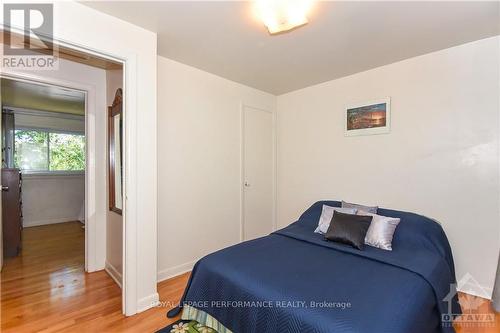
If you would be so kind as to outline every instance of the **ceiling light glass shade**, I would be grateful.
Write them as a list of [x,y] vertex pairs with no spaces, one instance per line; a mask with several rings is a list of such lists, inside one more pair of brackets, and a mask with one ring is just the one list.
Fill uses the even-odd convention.
[[262,21],[268,29],[270,34],[274,34],[290,30],[308,23],[307,16],[312,4],[312,0],[255,0],[256,9],[259,16]]

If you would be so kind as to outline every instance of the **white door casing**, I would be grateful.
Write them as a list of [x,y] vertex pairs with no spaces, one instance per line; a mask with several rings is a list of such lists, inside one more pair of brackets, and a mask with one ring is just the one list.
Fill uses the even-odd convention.
[[[157,290],[157,172],[156,125],[157,101],[156,77],[157,41],[156,34],[73,1],[60,1],[48,0],[53,6],[55,22],[53,33],[54,43],[75,50],[122,63],[124,67],[124,130],[125,134],[124,151],[124,174],[123,241],[123,286],[122,291],[125,315],[132,315],[152,307],[158,302],[159,296]],[[17,18],[11,22],[10,31],[20,34],[24,32],[24,21]],[[3,15],[0,15],[0,20],[3,24]],[[139,170],[148,170],[148,172],[139,172]]]

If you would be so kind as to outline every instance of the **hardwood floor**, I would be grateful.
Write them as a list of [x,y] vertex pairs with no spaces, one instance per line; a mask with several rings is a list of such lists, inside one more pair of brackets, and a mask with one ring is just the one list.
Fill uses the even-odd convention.
[[[169,307],[152,309],[132,317],[126,317],[121,314],[121,290],[106,272],[102,271],[88,274],[84,270],[84,231],[78,221],[23,229],[23,250],[21,256],[5,260],[1,276],[1,332],[153,332],[176,320],[165,318]],[[158,287],[161,299],[173,303],[178,302],[186,284],[189,275],[185,274],[173,279],[160,283]]]
[[[157,284],[163,306],[154,308],[131,317],[126,317],[121,314],[121,290],[106,272],[102,271],[88,274],[84,270],[84,232],[79,221],[45,226],[27,228],[23,230],[23,252],[21,256],[5,260],[1,278],[1,332],[153,332],[164,327],[175,320],[166,318],[166,312],[179,301],[190,274],[188,273]],[[492,311],[491,302],[461,294],[461,300],[481,302],[480,306],[470,313],[489,313],[495,317],[494,325],[464,327],[456,326],[457,333],[487,333],[500,332],[500,316]]]
[[474,323],[468,324],[465,320],[465,322],[456,321],[454,326],[457,333],[496,333],[500,332],[500,314],[494,311],[491,301],[478,297],[462,293],[459,293],[459,302],[462,304],[472,305],[469,310],[463,308],[463,316],[467,318],[472,317],[469,315],[476,315],[483,316],[480,318],[486,318],[485,315],[489,318],[493,318],[493,322]]

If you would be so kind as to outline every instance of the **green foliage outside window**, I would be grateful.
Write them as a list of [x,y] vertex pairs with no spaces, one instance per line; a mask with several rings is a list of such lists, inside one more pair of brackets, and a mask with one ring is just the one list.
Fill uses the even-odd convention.
[[15,130],[15,144],[14,163],[16,167],[22,170],[37,171],[80,171],[85,169],[85,140],[83,135],[62,133],[58,133],[36,130],[23,130]]
[[85,144],[83,135],[66,134],[56,133],[49,133],[50,150],[49,165],[50,170],[85,170]]

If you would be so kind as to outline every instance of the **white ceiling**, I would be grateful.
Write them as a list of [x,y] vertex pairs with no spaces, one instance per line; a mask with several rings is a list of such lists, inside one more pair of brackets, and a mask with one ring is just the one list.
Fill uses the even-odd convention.
[[27,109],[48,111],[69,113],[83,115],[85,114],[85,93],[60,87],[54,86],[48,86],[2,78],[0,85],[0,99],[2,106],[22,108]]
[[254,17],[252,3],[244,1],[191,1],[113,2],[84,2],[87,5],[158,33],[158,53],[163,56],[201,69],[240,83],[277,95],[408,58],[472,41],[500,34],[500,3],[496,1],[484,2],[321,2],[316,3],[309,17],[310,24],[288,33],[270,36],[264,26]]

